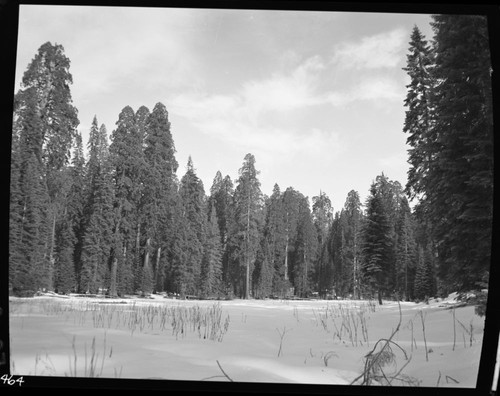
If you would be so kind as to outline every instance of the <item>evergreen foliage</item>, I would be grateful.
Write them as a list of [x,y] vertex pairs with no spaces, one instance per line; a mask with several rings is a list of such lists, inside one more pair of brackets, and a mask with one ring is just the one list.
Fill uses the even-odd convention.
[[393,243],[391,226],[389,216],[385,205],[381,189],[377,187],[376,183],[373,182],[367,204],[367,208],[363,232],[363,259],[362,270],[365,283],[369,295],[377,296],[379,304],[382,304],[382,297],[388,294],[390,287],[390,272],[393,253]]
[[260,188],[260,183],[258,179],[258,172],[255,167],[255,157],[251,154],[246,154],[243,164],[239,171],[239,177],[234,194],[234,228],[231,237],[233,267],[230,271],[232,272],[232,280],[236,294],[248,299],[251,292],[251,284],[252,274],[260,241],[259,235],[262,222],[263,197]]
[[268,197],[262,193],[254,154],[247,153],[235,181],[217,171],[208,197],[190,157],[180,181],[168,109],[160,102],[151,111],[143,105],[135,111],[128,105],[121,110],[109,144],[106,127],[92,119],[85,159],[81,135],[77,131],[77,110],[71,102],[69,62],[61,45],[43,44],[26,70],[14,101],[10,173],[9,254],[9,288],[14,295],[32,295],[43,288],[61,293],[106,293],[110,296],[167,292],[203,298],[245,298],[332,297],[377,298],[379,302],[396,294],[408,300],[424,299],[440,293],[488,288],[493,204],[493,140],[491,74],[486,20],[482,16],[433,15],[434,38],[430,44],[415,25],[411,34],[405,70],[409,76],[403,132],[407,134],[409,172],[405,187],[381,173],[372,182],[364,209],[357,191],[349,191],[343,208],[334,213],[329,197],[322,191],[310,200],[291,186],[282,191],[277,183]]
[[[432,25],[434,33],[434,42],[432,51],[425,49],[424,42],[415,29],[407,69],[412,80],[406,104],[409,108],[404,130],[410,134],[408,143],[412,146],[411,166],[407,189],[420,197],[419,201],[425,221],[431,232],[432,242],[438,256],[438,273],[442,292],[476,289],[482,277],[488,270],[490,262],[493,198],[493,136],[491,74],[486,17],[471,15],[434,15]],[[415,120],[425,120],[421,124]],[[425,96],[422,92],[425,85]],[[419,64],[417,58],[423,61]]]

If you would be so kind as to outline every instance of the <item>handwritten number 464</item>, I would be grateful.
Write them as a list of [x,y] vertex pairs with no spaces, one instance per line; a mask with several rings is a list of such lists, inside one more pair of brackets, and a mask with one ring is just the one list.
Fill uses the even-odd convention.
[[9,375],[5,374],[0,378],[1,381],[2,379],[5,386],[5,384],[10,385],[14,385],[17,383],[18,383],[20,387],[25,381],[24,381],[22,376],[16,379],[13,379],[13,375]]

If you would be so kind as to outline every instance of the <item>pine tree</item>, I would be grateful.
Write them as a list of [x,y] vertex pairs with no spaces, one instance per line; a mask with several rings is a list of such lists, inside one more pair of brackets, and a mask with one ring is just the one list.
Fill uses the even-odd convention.
[[262,238],[256,270],[257,270],[256,290],[259,297],[266,297],[272,294],[282,294],[282,288],[281,284],[284,277],[279,275],[285,261],[286,232],[285,231],[285,220],[283,200],[279,185],[275,183],[272,195],[266,200],[265,209],[265,220],[262,234]]
[[210,194],[210,200],[214,202],[221,240],[221,247],[223,252],[222,263],[222,277],[224,285],[224,289],[230,290],[230,273],[229,268],[230,246],[228,245],[229,237],[229,229],[233,215],[233,201],[234,189],[232,181],[228,175],[223,178],[219,170],[214,179]]
[[402,202],[398,217],[397,229],[396,231],[398,236],[396,250],[397,248],[396,284],[396,288],[400,296],[404,296],[407,301],[411,300],[413,295],[413,288],[416,264],[416,252],[415,228],[414,219],[407,200],[405,197]]
[[319,242],[317,225],[313,221],[313,215],[310,209],[308,199],[304,197],[299,203],[298,213],[297,236],[295,243],[293,266],[293,277],[292,281],[294,286],[295,294],[305,298],[311,291],[311,277],[313,264],[315,261]]
[[254,273],[254,298],[266,298],[273,295],[273,287],[274,267],[272,261],[273,258],[269,242],[266,238],[262,238],[261,245],[257,254],[256,263]]
[[255,167],[255,157],[251,154],[247,154],[244,159],[243,165],[238,172],[240,176],[238,180],[234,195],[234,216],[235,232],[232,236],[233,240],[232,243],[234,250],[233,262],[234,270],[233,284],[241,296],[248,299],[250,296],[252,273],[260,241],[259,237],[262,220],[263,197],[260,188],[260,183],[258,179],[258,172]]
[[222,247],[217,217],[214,202],[212,201],[208,216],[206,236],[203,257],[201,265],[200,290],[202,297],[220,297],[222,293]]
[[186,279],[185,277],[186,292],[192,294],[198,294],[199,290],[201,270],[201,264],[203,257],[203,247],[205,243],[206,231],[206,204],[203,184],[196,174],[191,157],[189,157],[186,172],[181,179],[179,191],[179,195],[182,205],[182,219],[185,224],[185,228],[187,256]]
[[81,231],[81,221],[83,217],[84,195],[84,173],[85,161],[81,134],[77,132],[71,168],[67,168],[65,181],[66,187],[64,202],[63,213],[61,220],[57,226],[56,231],[56,238],[57,254],[54,284],[55,290],[66,294],[76,290],[76,282],[75,251],[78,235]]
[[361,259],[361,226],[363,218],[363,214],[361,208],[361,204],[358,192],[352,189],[348,194],[343,210],[343,214],[345,219],[343,236],[345,243],[345,261],[347,266],[351,268],[352,278],[352,292],[355,299],[360,297]]

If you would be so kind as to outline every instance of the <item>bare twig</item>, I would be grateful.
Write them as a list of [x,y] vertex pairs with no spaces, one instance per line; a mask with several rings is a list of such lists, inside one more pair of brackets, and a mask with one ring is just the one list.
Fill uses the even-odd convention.
[[338,356],[335,352],[331,351],[328,351],[323,358],[325,366],[328,366],[328,362],[331,357],[334,356],[338,357]]
[[424,320],[425,315],[424,315],[422,310],[419,311],[419,312],[421,319],[423,332],[424,344],[426,356],[426,361],[428,361],[428,353],[426,341],[425,330],[425,318]]
[[456,383],[458,383],[460,382],[450,376],[446,375],[445,377],[448,384],[449,381],[447,380],[449,379]]
[[231,382],[233,382],[233,381],[225,372],[222,368],[218,360],[216,360],[217,363],[220,369],[226,378]]
[[283,332],[279,332],[281,331],[277,328],[276,329],[278,332],[280,336],[280,344],[278,354],[278,358],[281,355],[282,351],[282,345],[284,336],[286,333],[286,332],[291,330],[292,329],[286,330],[286,327],[284,327],[283,330]]

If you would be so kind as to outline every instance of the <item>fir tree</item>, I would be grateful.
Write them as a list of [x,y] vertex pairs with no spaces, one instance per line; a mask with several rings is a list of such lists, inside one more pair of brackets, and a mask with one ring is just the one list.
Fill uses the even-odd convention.
[[365,281],[371,292],[376,292],[379,304],[382,304],[382,296],[388,292],[388,278],[390,268],[388,264],[391,260],[393,252],[393,248],[391,231],[391,225],[384,205],[383,198],[375,183],[373,183],[370,190],[370,194],[367,204],[367,210],[363,232],[363,263],[362,268]]
[[80,245],[79,259],[77,263],[77,276],[78,290],[83,293],[97,293],[100,289],[105,287],[104,283],[106,275],[109,271],[107,267],[112,241],[113,213],[114,191],[112,183],[111,165],[108,154],[107,132],[104,124],[98,129],[97,117],[94,117],[88,141],[89,156],[86,166],[85,178],[86,182],[85,202],[81,224],[81,236],[77,244],[77,250]]
[[410,166],[406,188],[411,197],[421,196],[424,192],[423,185],[423,180],[431,164],[431,153],[433,142],[433,138],[431,130],[432,122],[431,95],[434,86],[432,50],[416,25],[412,31],[409,52],[407,59],[407,65],[404,69],[410,77],[410,83],[407,87],[408,91],[404,104],[407,108],[404,125],[403,132],[408,134],[407,143],[410,147],[408,161]]
[[441,83],[434,89],[433,104],[436,113],[433,128],[440,150],[432,153],[436,158],[427,176],[426,187],[426,206],[430,217],[442,220],[433,222],[433,235],[438,242],[439,264],[439,274],[448,292],[475,289],[489,268],[491,247],[493,200],[493,117],[491,83],[491,67],[486,18],[482,16],[436,15],[432,24],[435,34],[435,78]]

